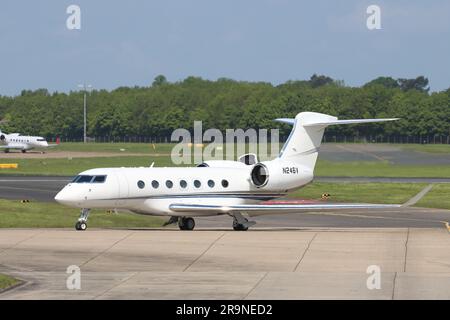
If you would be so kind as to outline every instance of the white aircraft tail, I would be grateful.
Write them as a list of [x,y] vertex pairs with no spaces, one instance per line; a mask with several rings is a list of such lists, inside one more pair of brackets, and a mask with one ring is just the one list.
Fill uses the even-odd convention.
[[314,169],[325,128],[330,125],[343,124],[355,124],[362,123],[381,122],[398,120],[398,118],[380,119],[365,119],[343,120],[338,120],[338,118],[330,115],[312,112],[300,112],[294,119],[290,118],[286,118],[276,119],[276,121],[293,125],[293,128],[279,155],[280,160],[281,159],[292,161],[300,164],[309,168],[313,171]]

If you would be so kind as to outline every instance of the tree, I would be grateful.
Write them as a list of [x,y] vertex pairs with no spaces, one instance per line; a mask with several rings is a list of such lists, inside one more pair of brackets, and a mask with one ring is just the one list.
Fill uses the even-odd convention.
[[333,79],[327,76],[323,75],[321,75],[313,74],[310,79],[310,81],[309,81],[312,88],[316,88],[322,86],[333,83],[334,81]]
[[414,89],[418,91],[424,92],[428,92],[429,90],[428,83],[429,83],[428,79],[423,76],[420,76],[414,79],[398,79],[398,81],[400,88],[404,91],[408,91]]
[[153,82],[152,85],[153,87],[157,87],[163,85],[167,83],[167,80],[165,76],[163,75],[159,75],[155,77]]
[[367,87],[376,85],[380,85],[384,87],[389,89],[398,88],[399,86],[399,82],[391,77],[379,77],[365,84],[364,87]]

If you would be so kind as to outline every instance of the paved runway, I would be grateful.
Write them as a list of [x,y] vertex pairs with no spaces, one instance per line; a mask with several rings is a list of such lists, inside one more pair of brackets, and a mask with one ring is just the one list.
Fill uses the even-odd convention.
[[[40,201],[53,201],[54,197],[58,191],[72,179],[72,177],[52,176],[0,176],[0,199],[26,199]],[[378,182],[382,183],[387,182],[410,183],[450,183],[450,178],[394,178],[350,177],[316,177],[314,181],[323,182],[330,182],[335,183],[340,182],[357,183]]]
[[325,143],[321,146],[319,158],[325,160],[335,162],[358,161],[386,161],[394,164],[417,165],[450,165],[450,153],[437,153],[421,152],[413,150],[403,149],[401,145],[389,144],[380,144],[372,143],[366,144]]
[[[10,274],[26,281],[24,285],[0,294],[0,299],[235,299],[450,299],[450,234],[444,228],[336,229],[311,228],[302,230],[282,230],[237,232],[222,230],[209,230],[189,232],[165,230],[90,230],[83,232],[68,230],[17,229],[0,230],[0,273]],[[71,290],[67,288],[68,277],[67,268],[74,265],[80,268],[81,290]],[[367,287],[368,282],[375,287]]]
[[[450,210],[422,208],[408,207],[399,207],[401,208],[386,209],[333,210],[320,212],[303,212],[251,217],[250,219],[257,222],[256,227],[268,230],[275,228],[279,228],[287,230],[316,227],[339,228],[433,228],[446,229],[450,223]],[[223,228],[231,229],[232,221],[231,217],[227,216],[209,217],[195,218],[196,224],[196,228],[206,228],[210,229]]]

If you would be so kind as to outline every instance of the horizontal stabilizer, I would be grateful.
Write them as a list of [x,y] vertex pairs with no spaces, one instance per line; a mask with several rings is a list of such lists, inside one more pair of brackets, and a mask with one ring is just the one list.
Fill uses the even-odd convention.
[[310,126],[323,126],[345,124],[353,124],[366,123],[379,122],[383,122],[399,120],[399,118],[382,118],[378,119],[362,119],[342,120],[329,121],[319,122],[311,122],[303,123],[303,126],[307,127]]
[[275,121],[288,124],[291,125],[293,125],[295,121],[295,119],[293,118],[278,118],[273,121]]
[[[401,118],[382,118],[378,119],[359,119],[343,120],[321,121],[316,122],[314,121],[308,121],[308,120],[301,123],[302,125],[306,127],[311,126],[326,126],[330,125],[349,124],[369,123],[376,122],[383,122],[399,120]],[[294,125],[296,119],[292,118],[279,118],[274,120],[275,121],[291,125]]]

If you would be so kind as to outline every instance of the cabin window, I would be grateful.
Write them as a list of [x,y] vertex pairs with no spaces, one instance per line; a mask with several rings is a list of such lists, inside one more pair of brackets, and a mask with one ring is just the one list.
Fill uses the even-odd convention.
[[155,190],[156,189],[159,187],[159,182],[155,180],[153,180],[152,182],[152,186]]
[[171,188],[173,187],[173,182],[171,180],[167,180],[166,183],[166,187],[170,189]]
[[141,189],[142,189],[146,186],[145,185],[144,181],[140,180],[137,182],[137,186]]
[[185,180],[181,180],[180,183],[180,187],[184,189],[187,187],[187,182]]
[[196,188],[200,188],[201,186],[201,182],[198,180],[194,180],[194,185]]
[[208,180],[208,185],[211,189],[212,188],[215,186],[215,182],[212,180]]
[[227,188],[229,186],[229,182],[228,181],[224,179],[224,180],[221,181],[222,187]]

